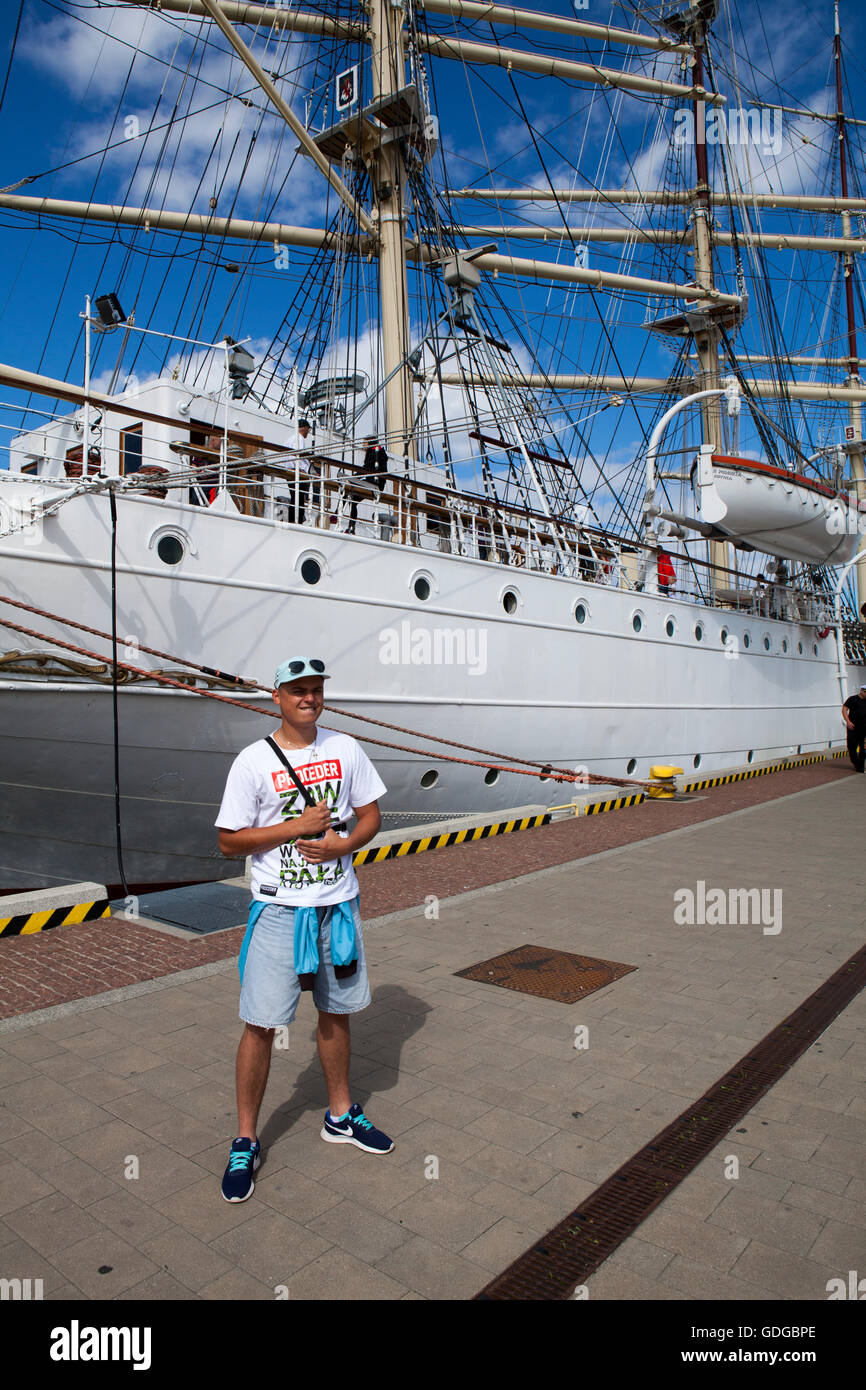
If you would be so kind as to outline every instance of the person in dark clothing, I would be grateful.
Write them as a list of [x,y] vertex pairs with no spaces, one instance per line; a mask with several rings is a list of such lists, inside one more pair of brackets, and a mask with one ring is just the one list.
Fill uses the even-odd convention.
[[379,444],[376,436],[370,436],[365,441],[364,472],[377,487],[382,489],[388,469],[388,460],[386,450]]
[[847,743],[849,755],[856,771],[863,774],[866,769],[866,685],[861,685],[858,694],[849,697],[843,704],[842,713],[847,729]]
[[[363,463],[364,472],[357,477],[360,483],[370,483],[378,492],[384,487],[387,470],[387,454],[384,448],[379,444],[376,436],[371,436],[365,439],[365,451]],[[366,491],[349,488],[346,492],[350,502],[350,518],[346,530],[346,534],[354,534],[358,515],[358,503],[367,495]]]

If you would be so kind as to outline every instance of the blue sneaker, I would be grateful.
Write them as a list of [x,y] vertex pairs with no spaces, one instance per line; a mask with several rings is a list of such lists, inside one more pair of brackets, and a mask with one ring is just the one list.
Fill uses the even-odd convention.
[[249,1138],[236,1138],[232,1145],[229,1162],[222,1180],[221,1193],[224,1199],[230,1202],[241,1202],[250,1197],[254,1190],[253,1172],[261,1165],[261,1149],[258,1139],[252,1144]]
[[394,1143],[389,1137],[374,1127],[364,1114],[360,1106],[355,1102],[345,1115],[336,1120],[332,1119],[330,1111],[326,1111],[321,1136],[326,1142],[354,1144],[366,1152],[376,1154],[388,1154],[394,1149]]

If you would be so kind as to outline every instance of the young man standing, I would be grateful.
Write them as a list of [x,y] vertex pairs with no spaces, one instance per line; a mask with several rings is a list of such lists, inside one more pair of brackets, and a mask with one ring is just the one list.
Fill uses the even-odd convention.
[[858,694],[848,697],[842,708],[842,714],[847,730],[847,742],[850,759],[856,771],[863,774],[866,769],[866,686],[860,686]]
[[[371,1154],[386,1154],[394,1148],[393,1141],[373,1127],[358,1104],[352,1104],[349,1086],[350,1016],[371,1002],[352,854],[375,837],[382,823],[376,800],[387,790],[358,742],[349,736],[316,725],[324,704],[325,665],[321,660],[299,657],[282,662],[275,675],[273,699],[281,714],[281,725],[271,740],[261,740],[242,750],[231,767],[217,822],[220,852],[229,857],[252,855],[252,905],[239,963],[241,978],[240,1015],[245,1025],[237,1056],[238,1137],[234,1140],[222,1185],[223,1198],[235,1202],[246,1200],[254,1190],[253,1174],[260,1162],[257,1121],[268,1077],[274,1030],[293,1022],[301,991],[311,988],[318,1018],[317,1045],[330,1101],[320,1136],[328,1142],[351,1143]],[[347,834],[345,822],[353,811],[358,824]]]

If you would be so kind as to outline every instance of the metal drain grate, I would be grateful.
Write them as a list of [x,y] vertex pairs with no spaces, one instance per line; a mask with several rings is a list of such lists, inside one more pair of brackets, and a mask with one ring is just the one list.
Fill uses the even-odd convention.
[[575,1003],[638,967],[532,945],[524,945],[457,972],[457,976],[568,1004]]
[[560,1300],[569,1298],[575,1287],[594,1272],[765,1094],[866,985],[866,949],[862,948],[687,1110],[631,1158],[559,1224],[475,1296],[482,1300]]

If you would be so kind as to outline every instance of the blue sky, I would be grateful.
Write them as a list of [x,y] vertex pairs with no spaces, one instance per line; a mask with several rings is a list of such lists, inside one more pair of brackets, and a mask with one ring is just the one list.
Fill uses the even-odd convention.
[[[262,105],[259,92],[219,37],[204,45],[199,21],[171,22],[135,6],[25,0],[2,108],[0,187],[38,176],[20,191],[30,195],[208,211],[213,197],[218,213],[323,227],[335,211],[334,199],[307,160],[294,157],[295,140]],[[288,268],[276,268],[273,247],[234,243],[208,248],[188,238],[178,260],[173,237],[55,220],[38,230],[32,219],[2,211],[0,215],[0,360],[80,383],[84,374],[80,311],[86,295],[115,289],[141,325],[207,339],[249,336],[261,355],[308,276],[310,256],[292,250]],[[428,66],[442,125],[447,176],[452,186],[487,185],[489,164],[498,186],[658,186],[671,156],[656,102],[578,85],[480,68],[470,96],[459,63],[436,60]],[[735,75],[745,98],[832,110],[832,2],[754,1],[724,7],[717,28],[718,85],[736,105]],[[612,370],[611,349],[599,348],[598,316],[612,313],[608,295],[544,286],[512,291],[502,284],[518,319],[510,338],[521,357],[520,337],[538,347],[547,365]],[[758,191],[837,191],[831,125],[783,114],[778,150],[739,149],[744,175]],[[838,326],[822,319],[833,265],[831,257],[793,262],[768,254],[766,265],[779,313],[790,327],[789,348],[802,351]],[[297,74],[280,85],[296,112],[321,125],[320,102],[331,89],[313,46],[298,38],[277,47],[243,29],[263,62]],[[666,375],[672,360],[642,329],[646,301],[633,297],[614,309],[609,332],[617,360],[648,375]],[[866,117],[863,97],[866,20],[859,0],[841,0],[850,106]],[[637,413],[626,408],[612,425],[605,417],[593,439],[596,454],[609,447],[625,466],[641,442]],[[524,39],[498,30],[500,43],[542,49],[586,61],[585,42],[528,30]],[[143,379],[160,369],[167,353],[163,340],[137,340],[123,359],[121,382],[131,369]],[[667,279],[689,279],[688,264],[679,252],[665,263],[645,253],[633,268]],[[632,22],[629,6],[590,0],[577,17],[621,25]],[[98,343],[94,370],[97,383],[104,384],[115,362],[119,334]],[[6,389],[0,411],[0,456],[22,414],[8,406],[23,399]],[[591,265],[620,269],[621,246],[594,246]],[[463,221],[489,222],[496,214],[482,203],[458,205]],[[0,10],[7,54],[18,17],[17,2]],[[671,58],[647,54],[642,69],[673,77]],[[555,249],[517,241],[513,254],[554,259]],[[373,286],[360,286],[356,308],[362,326],[372,306]],[[188,112],[180,141],[164,127],[173,109]],[[811,216],[801,229],[830,232],[839,220]],[[721,280],[735,289],[733,257],[720,255]],[[592,60],[619,67],[622,53],[605,54],[594,44]],[[531,7],[565,15],[573,13],[567,0]],[[515,203],[503,215],[515,224],[530,212]],[[789,220],[768,212],[761,225],[771,231]],[[557,209],[548,204],[530,216],[556,222]],[[220,110],[221,88],[235,93],[226,115]],[[472,39],[491,42],[490,28],[476,26]],[[593,209],[595,222],[616,221],[603,209]],[[372,355],[376,333],[368,329],[365,350]],[[445,20],[436,16],[430,27],[448,33]],[[749,345],[760,345],[757,321]]]

